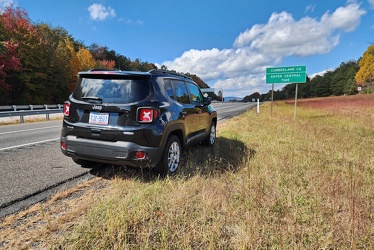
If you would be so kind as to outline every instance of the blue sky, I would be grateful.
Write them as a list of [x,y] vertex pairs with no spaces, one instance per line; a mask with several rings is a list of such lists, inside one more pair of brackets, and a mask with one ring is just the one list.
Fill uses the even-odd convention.
[[[222,89],[225,96],[243,97],[254,92],[266,93],[271,89],[271,85],[265,83],[265,69],[269,67],[307,65],[307,75],[312,76],[336,68],[343,62],[359,59],[374,41],[374,0],[297,0],[292,1],[280,0],[264,0],[260,1],[244,0],[192,0],[186,1],[164,0],[157,1],[143,0],[132,1],[124,0],[66,0],[62,1],[44,0],[0,0],[0,8],[9,4],[26,9],[32,22],[44,22],[53,27],[63,27],[76,39],[87,45],[94,43],[105,46],[133,60],[137,58],[160,66],[164,65],[179,72],[187,72],[198,75],[213,88]],[[276,84],[276,90],[285,86]]]

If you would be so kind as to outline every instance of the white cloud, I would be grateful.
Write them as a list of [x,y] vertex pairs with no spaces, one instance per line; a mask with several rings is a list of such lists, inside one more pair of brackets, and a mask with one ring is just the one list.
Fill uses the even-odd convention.
[[257,91],[265,81],[264,76],[265,68],[279,64],[285,56],[309,56],[328,53],[339,44],[340,32],[352,32],[360,23],[361,17],[366,13],[357,3],[352,3],[337,9],[332,13],[326,12],[320,19],[308,17],[301,18],[300,20],[295,20],[291,14],[286,12],[273,13],[266,24],[257,24],[239,34],[234,43],[233,48],[220,50],[215,48],[208,50],[190,50],[185,52],[178,58],[172,61],[168,61],[163,63],[167,68],[182,72],[187,72],[199,75],[205,81],[214,83],[213,88],[221,88],[238,93],[247,90],[243,95]]
[[[260,92],[260,88],[257,86],[263,85],[263,84],[265,80],[264,75],[260,74],[258,75],[254,74],[250,74],[248,75],[243,75],[238,77],[225,79],[221,79],[216,82],[213,87],[217,89],[223,89],[224,93],[224,96],[230,96],[243,97],[250,94],[254,92]],[[252,89],[250,93],[248,93],[248,89]]]
[[304,18],[299,21],[294,20],[291,14],[284,12],[279,13],[273,13],[269,20],[268,24],[264,25],[256,25],[249,30],[247,30],[239,35],[236,39],[234,45],[236,47],[242,47],[249,46],[252,50],[256,50],[262,53],[268,53],[279,56],[287,56],[294,55],[303,56],[326,53],[338,44],[339,36],[331,34],[333,30],[327,28],[323,23],[311,18],[307,17]]
[[327,53],[339,44],[339,35],[337,31],[342,30],[348,32],[352,31],[359,25],[361,16],[367,12],[360,9],[358,4],[350,4],[346,6],[338,8],[333,14],[325,13],[320,20],[314,19],[309,17],[305,17],[297,21],[288,12],[273,13],[266,25],[256,25],[242,33],[236,39],[234,45],[236,47],[250,46],[251,49],[274,54],[281,56],[288,56],[293,55],[304,56]]
[[352,3],[354,4],[350,4],[345,7],[339,7],[335,12],[330,15],[328,13],[324,14],[322,18],[321,19],[322,23],[327,25],[327,29],[328,28],[332,30],[337,29],[341,29],[347,32],[353,31],[360,24],[361,16],[367,13],[365,12],[367,11],[362,10],[358,4]]
[[243,75],[243,72],[254,73],[262,72],[271,60],[274,60],[274,57],[269,57],[264,54],[258,53],[247,48],[231,49],[219,50],[214,48],[210,50],[191,50],[184,52],[182,56],[173,61],[169,61],[162,63],[169,68],[186,73],[188,72],[196,74],[203,78],[206,82],[218,78],[225,78]]
[[109,17],[116,17],[115,10],[110,7],[111,6],[106,7],[101,4],[94,3],[88,7],[88,10],[90,14],[91,19],[96,20],[102,21]]

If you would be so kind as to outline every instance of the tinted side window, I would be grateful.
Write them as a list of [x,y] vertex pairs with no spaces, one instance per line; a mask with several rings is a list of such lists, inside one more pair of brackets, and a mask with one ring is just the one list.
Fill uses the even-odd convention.
[[105,103],[127,103],[136,102],[145,99],[150,93],[150,88],[148,79],[140,79],[142,78],[134,79],[109,79],[92,77],[86,76],[88,77],[79,77],[78,82],[73,94],[74,99],[83,100],[85,99],[81,97],[96,97],[101,99]]
[[174,96],[173,89],[171,85],[171,80],[169,79],[164,79],[164,83],[167,96],[168,96],[173,99],[175,99]]
[[190,92],[191,98],[193,102],[193,104],[198,105],[204,104],[203,103],[203,98],[198,86],[194,85],[196,84],[188,83],[188,85]]
[[176,102],[177,101],[184,104],[189,104],[191,103],[188,91],[186,85],[183,81],[176,80],[172,80],[172,85],[174,89]]

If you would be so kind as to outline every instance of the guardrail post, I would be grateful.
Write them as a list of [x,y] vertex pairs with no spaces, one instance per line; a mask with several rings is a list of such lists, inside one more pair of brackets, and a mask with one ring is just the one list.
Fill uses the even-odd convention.
[[[49,121],[49,113],[46,113],[46,120]],[[44,104],[45,109],[48,110],[48,105],[46,104]]]
[[24,116],[22,115],[20,115],[20,123],[24,123]]

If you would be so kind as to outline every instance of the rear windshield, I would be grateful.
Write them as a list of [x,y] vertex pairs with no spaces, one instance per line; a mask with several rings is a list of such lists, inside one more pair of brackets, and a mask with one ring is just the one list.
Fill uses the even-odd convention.
[[119,78],[115,79],[111,78],[106,80],[105,77],[97,77],[81,76],[78,81],[73,94],[73,98],[84,101],[99,101],[103,103],[115,103],[119,104],[124,103],[130,103],[139,101],[145,99],[150,93],[149,81],[148,78],[141,78],[129,79]]

